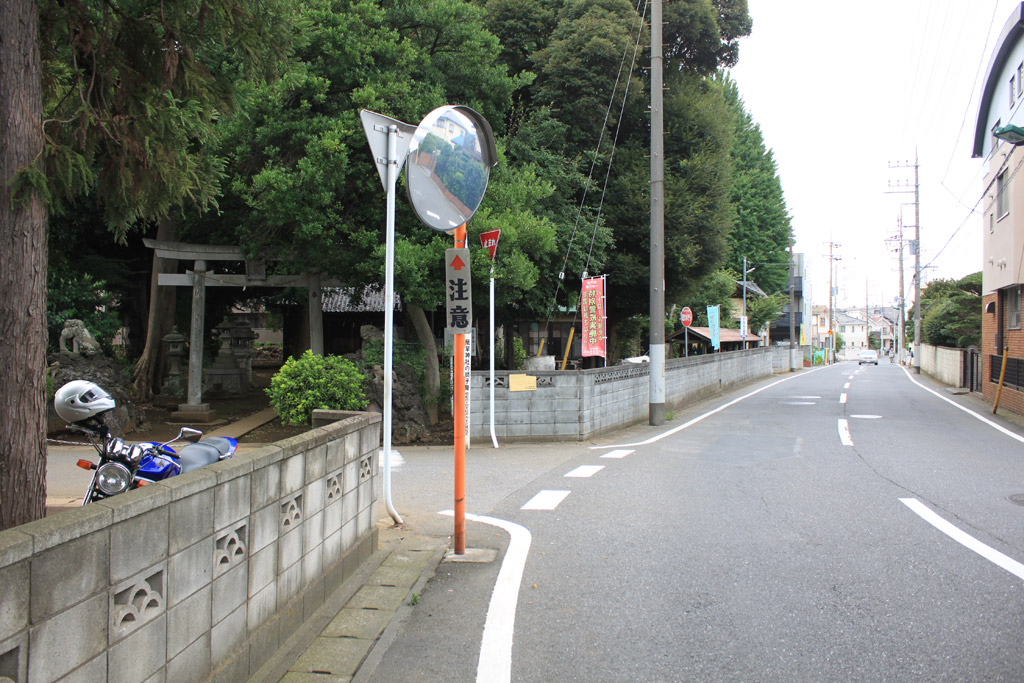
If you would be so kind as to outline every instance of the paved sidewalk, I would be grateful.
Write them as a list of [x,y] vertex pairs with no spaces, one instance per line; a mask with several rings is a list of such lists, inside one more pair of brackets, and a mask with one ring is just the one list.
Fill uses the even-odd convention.
[[444,556],[448,548],[446,540],[415,534],[402,529],[382,528],[380,534],[380,548],[359,572],[354,576],[310,619],[283,645],[275,656],[249,679],[251,683],[317,683],[360,681],[358,674],[361,667],[373,670]]

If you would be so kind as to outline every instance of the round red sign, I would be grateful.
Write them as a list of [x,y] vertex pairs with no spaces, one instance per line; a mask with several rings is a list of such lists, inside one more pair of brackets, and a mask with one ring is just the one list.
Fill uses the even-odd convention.
[[691,309],[688,307],[684,307],[682,310],[680,315],[682,324],[686,327],[688,327],[692,324],[693,317]]

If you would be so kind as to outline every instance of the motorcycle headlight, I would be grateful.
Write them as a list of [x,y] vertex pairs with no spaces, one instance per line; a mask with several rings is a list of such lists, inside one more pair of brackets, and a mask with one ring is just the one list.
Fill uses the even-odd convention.
[[132,476],[129,470],[123,465],[116,463],[107,463],[99,467],[96,474],[96,486],[103,493],[107,495],[115,495],[121,493],[127,489],[131,482]]

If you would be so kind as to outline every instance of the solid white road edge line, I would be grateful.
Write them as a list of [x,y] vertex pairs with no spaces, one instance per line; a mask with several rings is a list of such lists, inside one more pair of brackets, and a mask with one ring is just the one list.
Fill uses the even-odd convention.
[[1024,436],[1015,433],[990,420],[970,409],[963,406],[933,390],[913,378],[911,374],[905,367],[901,367],[910,381],[926,391],[955,407],[971,415],[986,424],[1020,442],[1024,443]]
[[[467,520],[495,526],[509,532],[510,541],[499,571],[492,593],[487,612],[482,638],[476,678],[477,683],[506,683],[511,680],[512,649],[517,602],[526,561],[532,540],[532,535],[528,529],[516,523],[491,517],[468,514],[464,515]],[[454,511],[446,510],[438,514],[453,516]]]
[[838,421],[838,432],[841,443],[845,446],[853,446],[852,438],[850,433],[847,419],[840,418]]
[[989,546],[966,533],[944,519],[917,499],[913,498],[900,498],[899,500],[927,522],[954,540],[1019,578],[1024,579],[1024,565]]
[[803,373],[791,375],[785,378],[778,380],[730,401],[681,425],[643,441],[634,443],[613,445],[590,446],[590,450],[605,449],[610,448],[615,449],[630,448],[654,443],[685,429],[733,405],[773,387],[796,378],[806,376],[811,373],[826,369],[833,366],[822,366]]

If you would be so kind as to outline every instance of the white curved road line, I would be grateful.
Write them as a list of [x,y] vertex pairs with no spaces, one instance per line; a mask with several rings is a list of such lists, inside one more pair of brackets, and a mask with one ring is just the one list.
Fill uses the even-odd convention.
[[[508,521],[480,515],[465,514],[467,520],[498,527],[510,533],[510,542],[497,577],[488,608],[482,638],[476,679],[477,683],[508,683],[511,679],[511,666],[514,626],[518,597],[525,565],[532,539],[530,531],[521,525]],[[453,516],[454,511],[446,510],[438,514]]]
[[798,374],[794,374],[771,383],[744,395],[730,401],[679,426],[640,442],[625,444],[612,445],[590,446],[590,450],[603,449],[616,449],[633,448],[638,446],[649,445],[688,428],[693,425],[721,411],[746,399],[778,385],[796,378],[805,376],[811,373],[834,366],[822,366]]
[[954,540],[1019,578],[1024,579],[1024,565],[998,551],[968,534],[944,519],[915,498],[900,498],[899,500],[928,523]]
[[910,381],[926,391],[955,407],[971,415],[991,427],[1020,442],[1024,443],[1024,437],[988,419],[972,410],[961,405],[935,391],[913,378],[911,374],[905,367],[901,367]]

